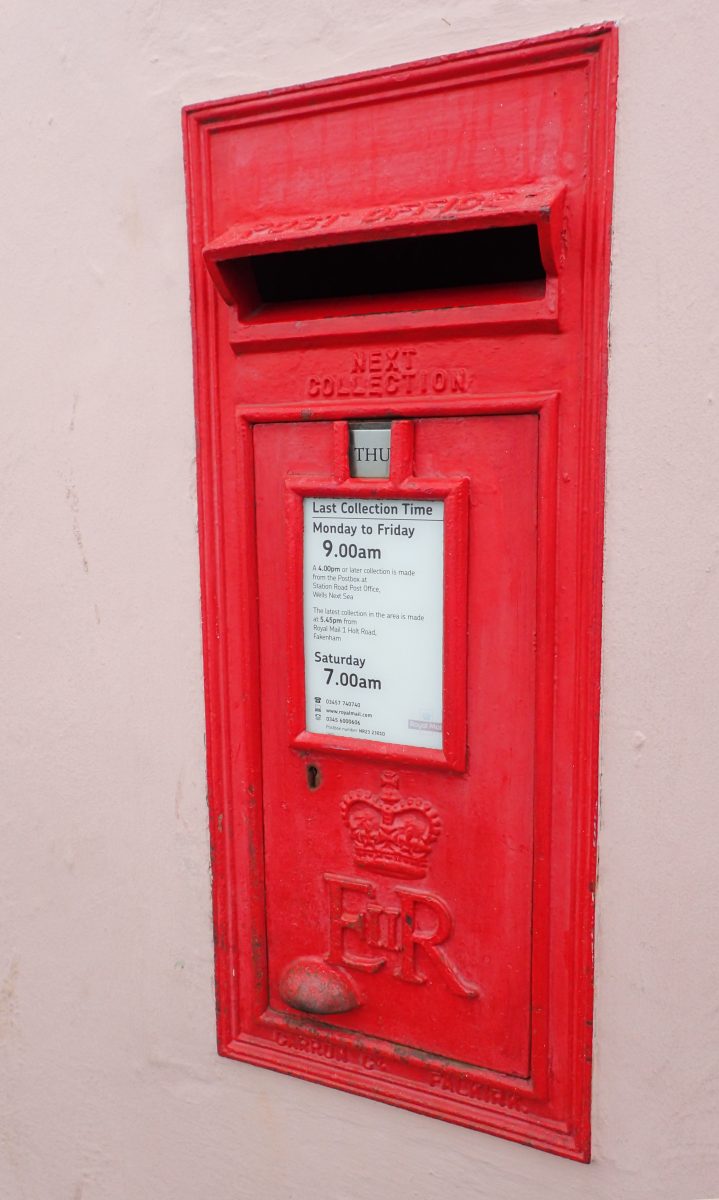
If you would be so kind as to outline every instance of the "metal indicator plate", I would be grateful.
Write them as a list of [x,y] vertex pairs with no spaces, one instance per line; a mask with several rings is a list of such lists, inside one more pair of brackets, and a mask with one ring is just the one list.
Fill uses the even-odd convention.
[[360,426],[350,427],[350,473],[354,478],[388,478],[390,473],[390,446],[391,428],[388,422],[381,426],[366,424]]
[[304,644],[307,731],[435,749],[442,748],[442,712],[444,501],[398,498],[378,500],[338,497],[304,497]]

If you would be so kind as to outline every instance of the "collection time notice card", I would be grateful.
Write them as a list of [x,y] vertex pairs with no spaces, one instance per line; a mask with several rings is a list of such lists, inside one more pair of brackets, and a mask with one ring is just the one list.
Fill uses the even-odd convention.
[[307,731],[436,749],[442,748],[442,699],[444,560],[444,502],[435,500],[308,497],[304,499],[304,633],[306,721]]

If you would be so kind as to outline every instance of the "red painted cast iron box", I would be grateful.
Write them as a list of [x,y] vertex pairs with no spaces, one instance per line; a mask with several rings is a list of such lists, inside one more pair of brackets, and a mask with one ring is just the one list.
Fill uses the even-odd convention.
[[219,1046],[221,1053],[582,1159],[588,1155],[608,252],[616,35],[602,27],[280,91],[190,107],[185,115],[196,378],[208,759],[216,935]]

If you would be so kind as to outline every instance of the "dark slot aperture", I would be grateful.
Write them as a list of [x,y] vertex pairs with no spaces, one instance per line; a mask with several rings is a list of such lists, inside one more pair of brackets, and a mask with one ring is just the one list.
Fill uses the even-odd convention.
[[542,282],[546,278],[541,256],[537,226],[523,225],[347,244],[258,255],[244,260],[250,266],[261,305],[296,303],[331,299],[493,287],[510,284]]

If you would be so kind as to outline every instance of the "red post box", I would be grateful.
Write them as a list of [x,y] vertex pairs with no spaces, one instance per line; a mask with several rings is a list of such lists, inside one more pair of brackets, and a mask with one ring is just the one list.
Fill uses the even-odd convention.
[[592,955],[609,213],[615,70],[615,30],[601,27],[298,88],[191,107],[185,114],[196,372],[208,754],[220,1053],[582,1159],[589,1157]]

